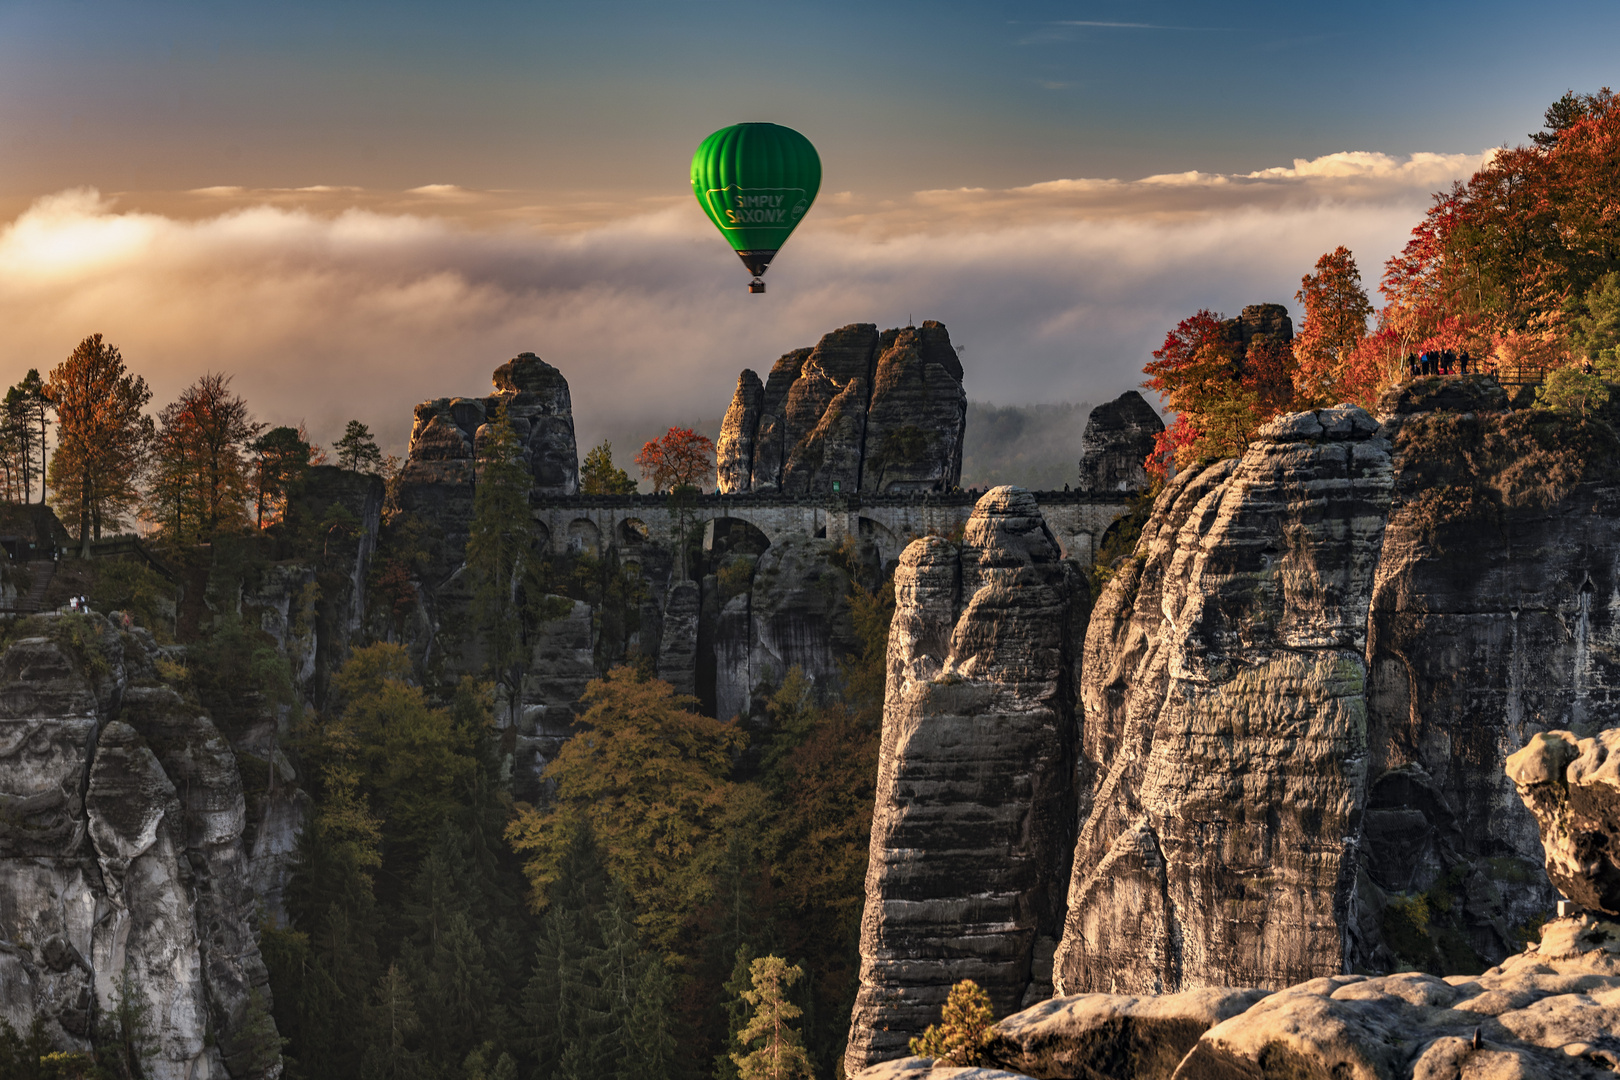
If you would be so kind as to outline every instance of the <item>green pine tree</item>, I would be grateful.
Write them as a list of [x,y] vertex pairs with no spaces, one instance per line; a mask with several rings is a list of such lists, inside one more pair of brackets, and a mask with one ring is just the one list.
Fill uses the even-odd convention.
[[521,460],[519,445],[503,402],[494,420],[488,423],[480,450],[480,464],[465,559],[474,581],[473,612],[486,652],[489,669],[509,690],[509,700],[515,705],[524,652],[519,591],[529,547],[531,528],[528,499],[532,478]]
[[661,957],[647,953],[642,959],[629,1024],[631,1040],[622,1074],[629,1077],[644,1077],[650,1080],[673,1080],[679,1070],[678,1049],[675,1031],[675,983]]
[[811,1080],[812,1072],[808,1056],[794,1021],[800,1017],[802,1011],[788,1000],[788,989],[804,975],[802,968],[787,964],[781,957],[768,956],[753,960],[750,970],[752,988],[742,994],[752,1010],[751,1018],[737,1037],[744,1047],[753,1047],[749,1053],[733,1055],[740,1080]]
[[378,981],[373,993],[372,1002],[366,1011],[366,1044],[361,1063],[361,1080],[416,1080],[424,1075],[422,1054],[410,1046],[421,1027],[415,1006],[415,989],[396,964],[390,964]]
[[357,420],[350,420],[347,424],[343,435],[334,446],[337,463],[341,468],[376,475],[381,473],[383,465],[382,453],[367,426]]
[[609,495],[634,494],[638,489],[637,482],[613,462],[611,443],[605,440],[585,454],[580,471],[580,492],[589,495]]
[[751,946],[744,942],[737,947],[731,975],[723,985],[727,1023],[726,1042],[723,1051],[715,1056],[714,1080],[737,1080],[739,1073],[735,1057],[743,1054],[748,1047],[738,1038],[748,1021],[748,1004],[744,994],[752,988],[751,969],[755,954]]

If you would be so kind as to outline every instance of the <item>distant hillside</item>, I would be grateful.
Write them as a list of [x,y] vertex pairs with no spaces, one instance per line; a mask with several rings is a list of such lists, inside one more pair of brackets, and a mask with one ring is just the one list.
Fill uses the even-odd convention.
[[1012,484],[1035,490],[1056,490],[1077,481],[1082,433],[1092,405],[1088,403],[1035,404],[1016,406],[994,406],[970,401],[968,405],[961,484],[965,489]]

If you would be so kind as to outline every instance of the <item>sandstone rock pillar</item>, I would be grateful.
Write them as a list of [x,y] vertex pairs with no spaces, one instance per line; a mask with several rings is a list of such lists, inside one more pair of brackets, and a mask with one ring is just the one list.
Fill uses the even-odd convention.
[[936,1020],[952,983],[970,977],[987,989],[1000,1015],[1051,992],[1038,958],[1056,939],[1072,842],[1076,737],[1071,674],[1078,575],[1061,555],[1029,492],[1001,486],[980,499],[958,548],[935,536],[918,540],[905,549],[896,576],[897,607],[891,628],[881,754],[861,942],[861,980],[845,1064],[851,1074],[875,1062],[905,1055],[908,1039]]

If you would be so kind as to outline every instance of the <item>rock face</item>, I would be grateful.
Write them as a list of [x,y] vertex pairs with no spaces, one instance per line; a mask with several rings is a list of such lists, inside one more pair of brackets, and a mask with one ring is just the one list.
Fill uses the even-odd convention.
[[100,617],[48,617],[35,623],[47,633],[17,641],[0,658],[0,857],[0,1015],[23,1031],[38,1017],[55,1046],[87,1051],[95,1024],[121,993],[134,994],[147,1009],[145,1075],[168,1080],[199,1076],[274,1077],[282,1072],[264,967],[256,940],[256,906],[243,841],[246,802],[233,750],[206,714],[155,678],[156,647],[145,632],[119,631]]
[[1073,686],[1075,647],[1084,612],[1077,572],[1064,561],[1029,492],[997,487],[980,499],[959,548],[932,536],[908,546],[896,574],[896,611],[890,633],[882,743],[861,941],[862,967],[846,1065],[849,1072],[904,1052],[907,1040],[936,1018],[953,982],[970,977],[986,988],[1001,1013],[1050,993],[1044,961],[1059,929],[1075,811]]
[[578,461],[568,384],[560,371],[531,353],[524,353],[497,368],[493,374],[494,394],[484,398],[440,398],[417,405],[407,459],[399,482],[399,508],[416,514],[433,529],[432,562],[427,575],[434,586],[445,580],[460,563],[467,536],[477,478],[478,449],[485,430],[504,404],[533,480],[531,496],[570,495],[578,492]]
[[812,349],[795,351],[779,359],[763,385],[752,371],[743,372],[717,444],[719,491],[789,493],[942,491],[959,482],[966,405],[961,366],[944,325],[930,320],[921,326],[878,332],[874,324],[852,324],[827,335]]
[[1354,834],[1367,757],[1363,647],[1368,606],[1392,480],[1389,447],[1366,412],[1349,406],[1272,424],[1242,459],[1178,477],[1144,529],[1139,564],[1121,573],[1100,600],[1087,637],[1083,691],[1086,760],[1099,763],[1099,779],[1078,841],[1065,932],[1057,957],[1057,984],[1062,992],[1161,993],[1199,985],[1283,985],[1342,965],[1340,936],[1319,929],[1343,920],[1354,878]]
[[1567,731],[1553,731],[1532,738],[1526,746],[1508,759],[1506,773],[1536,817],[1542,838],[1548,877],[1556,888],[1584,909],[1620,916],[1620,729],[1610,728],[1584,740]]
[[1425,380],[1392,393],[1381,405],[1383,427],[1349,406],[1281,417],[1266,427],[1244,457],[1184,473],[1160,496],[1133,558],[1105,588],[1086,636],[1082,770],[1092,766],[1055,982],[1061,991],[1163,992],[1203,985],[1282,986],[1347,970],[1476,972],[1512,953],[1525,926],[1550,904],[1535,827],[1501,770],[1508,753],[1545,728],[1582,726],[1620,680],[1610,598],[1619,596],[1611,558],[1620,525],[1614,454],[1546,413],[1509,413],[1499,387],[1484,379]]
[[1162,419],[1137,391],[1130,390],[1111,402],[1095,407],[1090,414],[1082,439],[1082,455],[1079,465],[1079,490],[1099,493],[1108,492],[1138,493],[1148,488],[1149,480],[1144,463],[1154,450],[1156,436],[1165,429]]
[[[1346,1077],[1386,1080],[1476,1080],[1488,1077],[1599,1079],[1620,1072],[1620,923],[1590,914],[1546,922],[1534,944],[1480,975],[1437,976],[1412,972],[1373,978],[1350,974],[1318,977],[1276,992],[1205,989],[1145,998],[1089,993],[1048,1001],[997,1023],[987,1049],[987,1069],[975,1073],[916,1058],[894,1061],[861,1074],[859,1080],[950,1080],[978,1076],[1128,1080],[1293,1080]],[[1566,859],[1566,846],[1581,829],[1609,838],[1620,828],[1620,807],[1614,800],[1610,749],[1620,749],[1620,728],[1581,740],[1564,731],[1542,734],[1509,760],[1507,770],[1541,823],[1551,871],[1583,890],[1613,873],[1612,855],[1591,849]]]

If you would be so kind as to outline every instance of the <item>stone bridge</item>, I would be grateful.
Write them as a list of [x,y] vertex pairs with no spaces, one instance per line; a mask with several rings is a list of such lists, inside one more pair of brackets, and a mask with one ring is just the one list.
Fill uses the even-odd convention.
[[[930,534],[950,536],[964,525],[983,491],[959,491],[950,493],[858,494],[805,497],[770,494],[701,494],[686,504],[687,520],[703,527],[705,551],[712,547],[717,532],[740,522],[758,531],[769,544],[789,535],[810,535],[837,541],[850,534],[874,541],[885,563],[896,558],[911,539]],[[677,518],[667,495],[618,496],[545,496],[531,499],[532,512],[542,544],[553,553],[617,550],[621,557],[632,556],[634,547],[647,540],[674,541]],[[1046,521],[1066,556],[1087,567],[1108,528],[1128,512],[1125,493],[1034,492]]]

